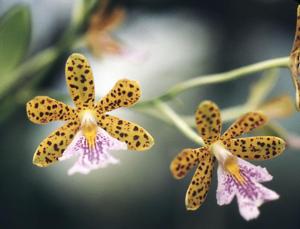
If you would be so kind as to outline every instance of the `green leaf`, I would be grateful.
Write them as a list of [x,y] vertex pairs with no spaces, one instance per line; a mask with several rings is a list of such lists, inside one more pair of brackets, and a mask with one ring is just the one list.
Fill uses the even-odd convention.
[[0,74],[3,78],[3,75],[12,71],[20,62],[23,58],[27,51],[29,44],[30,40],[31,28],[31,18],[30,11],[28,7],[24,5],[16,5],[9,10],[0,20]]

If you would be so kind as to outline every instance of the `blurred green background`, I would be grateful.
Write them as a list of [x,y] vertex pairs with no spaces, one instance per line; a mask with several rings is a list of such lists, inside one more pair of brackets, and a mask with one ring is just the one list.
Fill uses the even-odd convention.
[[[123,111],[117,114],[145,127],[156,139],[156,145],[146,152],[115,151],[114,156],[121,159],[121,164],[92,172],[88,176],[81,175],[67,176],[67,170],[73,162],[60,163],[44,169],[32,165],[32,156],[38,144],[61,123],[38,126],[31,123],[26,117],[25,102],[34,96],[42,93],[68,102],[63,70],[66,57],[74,51],[81,51],[89,57],[94,73],[98,98],[106,93],[118,78],[126,77],[140,81],[143,89],[143,100],[157,96],[176,83],[203,74],[220,72],[263,60],[289,55],[293,40],[297,6],[294,1],[280,0],[219,1],[175,0],[127,0],[110,2],[110,9],[120,4],[127,13],[124,22],[110,33],[130,54],[102,53],[100,57],[95,57],[80,38],[86,31],[90,9],[85,5],[83,18],[74,11],[80,1],[62,0],[0,0],[0,24],[5,22],[9,10],[17,4],[21,4],[12,17],[17,18],[5,31],[8,38],[0,34],[0,68],[0,77],[2,84],[0,92],[0,175],[1,180],[0,197],[0,228],[177,228],[221,228],[300,228],[300,183],[298,179],[300,158],[299,150],[288,149],[282,156],[274,160],[260,163],[274,176],[274,180],[265,185],[282,195],[280,200],[261,206],[261,217],[250,222],[245,222],[239,214],[236,201],[224,208],[216,205],[216,175],[204,205],[196,212],[185,211],[184,196],[192,174],[179,181],[174,180],[169,171],[169,165],[174,156],[184,148],[197,147],[173,127],[154,119],[135,112]],[[170,103],[180,114],[191,115],[200,101],[207,99],[214,100],[221,108],[241,104],[247,99],[249,87],[259,78],[253,75],[236,81],[195,89],[182,95],[178,101]],[[288,70],[281,70],[279,81],[269,97],[286,93],[294,96],[294,90]],[[289,131],[300,134],[300,113],[280,122]],[[42,53],[27,69],[21,65]],[[55,53],[45,53],[45,49],[55,47]],[[70,45],[70,41],[78,39],[76,45]]]

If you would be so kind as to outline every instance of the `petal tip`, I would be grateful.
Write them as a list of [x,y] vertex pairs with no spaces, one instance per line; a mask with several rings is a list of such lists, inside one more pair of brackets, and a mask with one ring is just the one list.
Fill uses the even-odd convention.
[[186,203],[186,210],[189,211],[197,211],[195,210],[199,209],[200,206],[191,206]]
[[151,136],[151,140],[149,140],[149,143],[147,147],[146,146],[146,150],[148,150],[154,146],[155,142],[152,136],[150,135]]
[[296,88],[296,110],[299,111],[300,111],[300,90],[298,82],[298,75],[292,75],[293,80]]
[[187,190],[185,198],[185,202],[186,210],[189,211],[195,211],[201,206],[196,204],[197,203],[193,203],[193,200],[189,199],[188,191]]
[[209,100],[205,100],[201,102],[198,106],[198,108],[202,107],[203,106],[208,106],[209,105],[218,107],[213,101]]
[[[140,146],[140,147],[135,148],[132,150],[142,151],[140,152],[145,151],[146,151],[153,147],[153,146],[155,142],[154,138],[148,133],[148,139],[147,143],[144,143],[146,144]],[[129,150],[130,148],[129,144],[128,146],[127,144],[128,148]]]
[[[140,151],[141,152],[146,151],[152,148],[154,144],[154,141],[150,142],[149,144],[145,144],[145,145],[139,148],[135,149],[132,150],[135,150]],[[129,146],[128,149],[130,149]]]
[[252,113],[259,116],[263,119],[264,119],[264,122],[265,124],[268,120],[269,119],[267,115],[262,111],[252,111],[254,112],[250,112]]
[[253,220],[257,218],[258,218],[259,214],[260,216],[260,210],[259,212],[258,206],[252,205],[253,206],[249,206],[239,207],[239,211],[242,217],[247,221]]
[[38,154],[37,156],[37,152],[36,152],[33,157],[32,162],[35,166],[42,167],[40,168],[48,167],[50,164],[45,161],[42,160]]
[[253,215],[249,215],[248,217],[248,215],[242,216],[246,221],[250,221],[258,218],[260,214],[259,210],[258,213],[253,213]]
[[135,84],[139,86],[139,81],[135,80],[127,79],[128,78],[123,78],[117,81],[118,82],[126,82],[127,84],[127,82]]
[[44,168],[42,167],[46,167],[49,165],[42,162],[35,157],[34,157],[32,161],[33,164],[39,167]]
[[181,176],[177,173],[179,172],[176,172],[176,168],[177,166],[174,161],[172,161],[169,167],[171,173],[174,178],[178,180],[183,178],[185,176]]
[[68,61],[71,60],[79,58],[82,59],[86,59],[86,58],[83,54],[77,53],[73,53],[68,57]]
[[275,191],[271,197],[271,200],[278,200],[280,197],[281,196],[277,193]]

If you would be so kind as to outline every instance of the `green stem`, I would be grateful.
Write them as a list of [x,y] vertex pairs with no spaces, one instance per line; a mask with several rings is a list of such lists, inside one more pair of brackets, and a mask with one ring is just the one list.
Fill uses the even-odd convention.
[[[222,109],[221,113],[222,115],[222,121],[225,122],[231,121],[250,111],[257,110],[265,97],[267,96],[275,85],[278,80],[278,71],[275,70],[277,69],[273,69],[266,71],[263,75],[263,77],[258,80],[255,84],[251,86],[247,101],[243,104],[231,107],[226,109]],[[182,118],[192,127],[196,126],[195,125],[195,120],[194,116],[186,116]]]
[[156,108],[163,114],[170,119],[177,128],[187,137],[191,140],[198,144],[204,145],[204,141],[203,140],[198,134],[194,132],[194,130],[187,125],[170,107],[161,101],[157,100],[154,103]]
[[37,55],[25,62],[14,71],[8,75],[10,76],[5,78],[8,79],[0,85],[0,101],[11,91],[15,91],[19,86],[25,83],[29,80],[34,77],[36,73],[42,69],[55,61],[59,54],[59,50],[53,47],[51,48],[45,49],[45,50],[37,54]]
[[165,101],[170,100],[186,90],[196,87],[205,85],[221,83],[235,79],[254,73],[260,72],[268,69],[277,68],[285,68],[289,67],[290,61],[289,57],[283,57],[281,58],[277,58],[260,62],[225,72],[216,74],[212,74],[203,76],[199,76],[195,78],[185,81],[174,86],[165,93],[154,99],[139,103],[137,106],[142,107],[147,106],[152,104],[154,100],[158,100]]
[[265,71],[262,75],[262,76],[255,84],[251,86],[250,90],[246,104],[249,108],[252,108],[257,109],[259,106],[271,91],[275,86],[279,78],[279,73],[278,69],[271,69],[267,71]]
[[70,26],[66,31],[56,43],[55,45],[42,51],[31,58],[18,67],[14,71],[7,75],[6,80],[0,84],[0,102],[3,102],[6,97],[18,90],[21,89],[31,81],[36,78],[37,73],[38,73],[49,66],[62,54],[67,51],[71,49],[74,44],[76,44],[78,37],[83,31],[84,26],[89,17],[92,10],[97,4],[97,0],[78,0],[76,5],[74,11]]

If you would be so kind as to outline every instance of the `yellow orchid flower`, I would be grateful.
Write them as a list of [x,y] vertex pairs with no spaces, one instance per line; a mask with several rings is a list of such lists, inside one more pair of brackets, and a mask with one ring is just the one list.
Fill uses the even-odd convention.
[[242,159],[259,160],[263,160],[272,158],[282,153],[285,148],[285,143],[281,138],[270,136],[259,136],[255,137],[235,138],[263,125],[267,120],[266,116],[259,112],[251,112],[247,113],[233,123],[225,133],[221,136],[221,127],[222,125],[220,111],[216,104],[210,101],[205,101],[199,105],[195,115],[197,128],[206,145],[202,147],[194,149],[185,149],[171,162],[170,169],[175,178],[179,179],[183,178],[192,167],[198,166],[186,193],[185,203],[188,210],[195,210],[199,208],[204,201],[208,192],[211,181],[214,162],[218,160],[218,178],[217,201],[219,205],[229,204],[236,195],[240,212],[243,217],[248,220],[258,217],[259,213],[258,207],[266,201],[277,199],[279,197],[277,193],[261,185],[260,183],[271,180],[272,177],[265,168],[253,165]]
[[67,61],[65,70],[66,74],[66,81],[72,98],[77,108],[73,108],[61,102],[46,96],[38,96],[31,100],[27,104],[27,114],[31,122],[38,124],[45,124],[49,122],[63,120],[67,123],[48,136],[37,148],[33,158],[33,163],[38,166],[42,167],[46,167],[54,163],[59,160],[64,160],[74,156],[78,156],[78,160],[73,167],[69,170],[69,175],[78,172],[86,174],[92,170],[103,167],[109,164],[114,164],[119,161],[112,157],[107,150],[125,149],[141,151],[149,149],[153,145],[154,141],[151,135],[144,129],[138,125],[111,115],[105,113],[121,107],[128,107],[136,103],[140,99],[141,91],[138,82],[126,79],[119,80],[105,97],[95,103],[95,94],[93,76],[90,66],[87,60],[83,55],[75,53],[70,56]]

